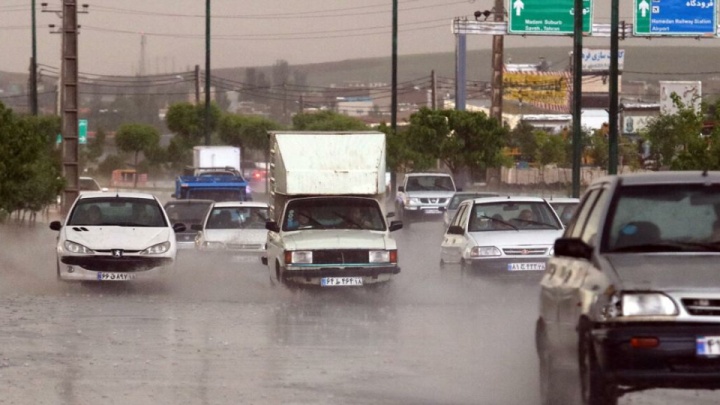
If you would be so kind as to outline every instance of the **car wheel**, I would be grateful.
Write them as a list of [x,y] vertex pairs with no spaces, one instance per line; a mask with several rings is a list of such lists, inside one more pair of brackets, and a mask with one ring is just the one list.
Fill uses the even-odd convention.
[[598,362],[589,331],[586,327],[580,328],[579,345],[579,365],[581,384],[581,392],[583,404],[588,405],[617,405],[618,401],[617,386],[603,374]]

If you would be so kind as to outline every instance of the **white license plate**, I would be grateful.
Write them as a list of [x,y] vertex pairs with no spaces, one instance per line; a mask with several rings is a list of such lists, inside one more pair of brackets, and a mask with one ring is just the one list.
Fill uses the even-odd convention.
[[132,280],[136,278],[136,274],[130,273],[122,273],[102,272],[98,272],[97,279],[101,281],[121,281]]
[[422,211],[426,213],[427,214],[441,214],[442,212],[441,210],[437,209],[426,209]]
[[700,336],[696,338],[696,352],[698,356],[720,356],[720,336]]
[[363,286],[363,277],[328,277],[321,279],[321,286],[325,287],[338,286]]
[[540,262],[542,263],[508,263],[508,271],[544,271],[545,269],[546,263]]

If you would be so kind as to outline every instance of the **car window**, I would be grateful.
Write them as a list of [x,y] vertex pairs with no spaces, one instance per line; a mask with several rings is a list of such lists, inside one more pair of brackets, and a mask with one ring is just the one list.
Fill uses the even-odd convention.
[[503,202],[485,203],[475,203],[470,214],[470,221],[468,227],[468,231],[472,232],[489,231],[496,231],[512,229],[524,230],[553,229],[561,229],[562,227],[552,209],[546,202],[504,201]]
[[408,177],[405,189],[407,191],[455,191],[455,187],[451,177],[447,176],[429,175],[427,176],[414,176]]
[[179,202],[177,203],[168,203],[165,207],[165,209],[171,222],[172,223],[197,224],[201,224],[211,205],[211,202],[205,202],[185,203]]
[[456,213],[451,223],[451,225],[464,227],[463,217],[466,217],[465,214],[468,208],[468,204],[461,206]]
[[167,223],[162,208],[155,200],[139,198],[113,197],[106,198],[88,198],[80,199],[74,207],[68,219],[68,225],[75,226],[83,225],[88,226],[123,226],[146,227],[166,227]]
[[475,194],[457,194],[453,196],[448,205],[448,209],[451,210],[457,209],[460,204],[464,201],[471,199],[486,197],[497,196],[497,194],[487,193],[479,193]]
[[678,184],[671,187],[664,185],[622,186],[618,189],[616,199],[608,216],[602,247],[602,251],[625,251],[629,252],[666,251],[704,251],[715,249],[716,243],[720,241],[720,186],[715,185],[711,186],[691,184]]
[[595,246],[597,241],[596,238],[598,230],[601,224],[604,208],[607,204],[607,201],[610,197],[611,193],[603,188],[599,193],[599,194],[589,213],[588,218],[582,231],[581,238],[584,242],[591,246]]
[[583,228],[591,209],[595,202],[599,193],[599,189],[594,189],[587,192],[582,199],[579,207],[579,211],[568,227],[565,233],[565,237],[579,238],[581,237]]
[[268,220],[268,209],[264,207],[216,207],[209,213],[205,229],[264,229],[266,221]]
[[338,198],[331,200],[301,199],[292,201],[288,203],[283,224],[283,231],[289,231],[303,229],[357,229],[381,231],[386,230],[385,221],[377,201],[370,199],[344,198]]

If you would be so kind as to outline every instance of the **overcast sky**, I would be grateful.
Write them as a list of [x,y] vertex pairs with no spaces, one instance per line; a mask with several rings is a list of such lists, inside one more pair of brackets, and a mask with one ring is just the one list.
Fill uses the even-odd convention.
[[[281,58],[293,65],[368,57],[389,57],[391,53],[392,0],[212,0],[212,68],[270,65]],[[80,14],[80,69],[83,73],[128,75],[139,73],[141,57],[141,37],[145,35],[145,70],[147,74],[185,71],[197,64],[204,66],[205,0],[87,0],[89,14]],[[491,8],[495,0],[399,0],[399,27],[398,50],[400,55],[423,53],[452,52],[455,46],[450,27],[454,17],[472,17],[473,11]],[[0,71],[27,72],[31,50],[31,0],[0,0]],[[56,67],[60,66],[60,34],[51,34],[47,24],[60,25],[61,20],[55,13],[41,12],[41,0],[37,0],[38,63]],[[533,46],[557,46],[572,47],[572,39],[568,37],[538,37],[506,36],[506,48]],[[634,38],[620,44],[639,45],[717,46],[719,40],[678,38],[649,40]],[[609,23],[610,0],[594,0],[594,23]],[[491,48],[491,37],[482,35],[468,38],[468,49]],[[621,0],[620,19],[632,23],[632,1]],[[584,41],[588,47],[609,48],[609,38],[589,38]],[[49,0],[50,8],[59,9],[62,2]]]

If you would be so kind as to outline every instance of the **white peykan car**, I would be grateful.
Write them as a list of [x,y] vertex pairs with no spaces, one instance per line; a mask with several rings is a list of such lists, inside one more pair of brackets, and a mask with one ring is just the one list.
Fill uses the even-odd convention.
[[231,257],[231,261],[244,262],[258,262],[265,253],[265,246],[267,238],[267,232],[265,225],[269,217],[269,209],[267,204],[261,202],[215,202],[209,210],[201,225],[193,225],[193,229],[198,231],[195,241],[196,248],[201,251],[226,254]]
[[460,205],[456,214],[445,233],[441,246],[441,263],[460,263],[465,268],[475,268],[483,272],[509,272],[544,271],[548,258],[552,255],[553,245],[556,239],[562,235],[563,227],[556,213],[545,199],[534,197],[491,197],[464,201]]
[[57,276],[59,280],[80,281],[123,281],[156,276],[172,270],[177,250],[175,233],[185,230],[185,224],[179,223],[172,226],[161,204],[154,195],[143,193],[131,193],[83,192],[76,199],[63,223],[55,220],[50,224],[50,228],[59,232],[57,246]]

